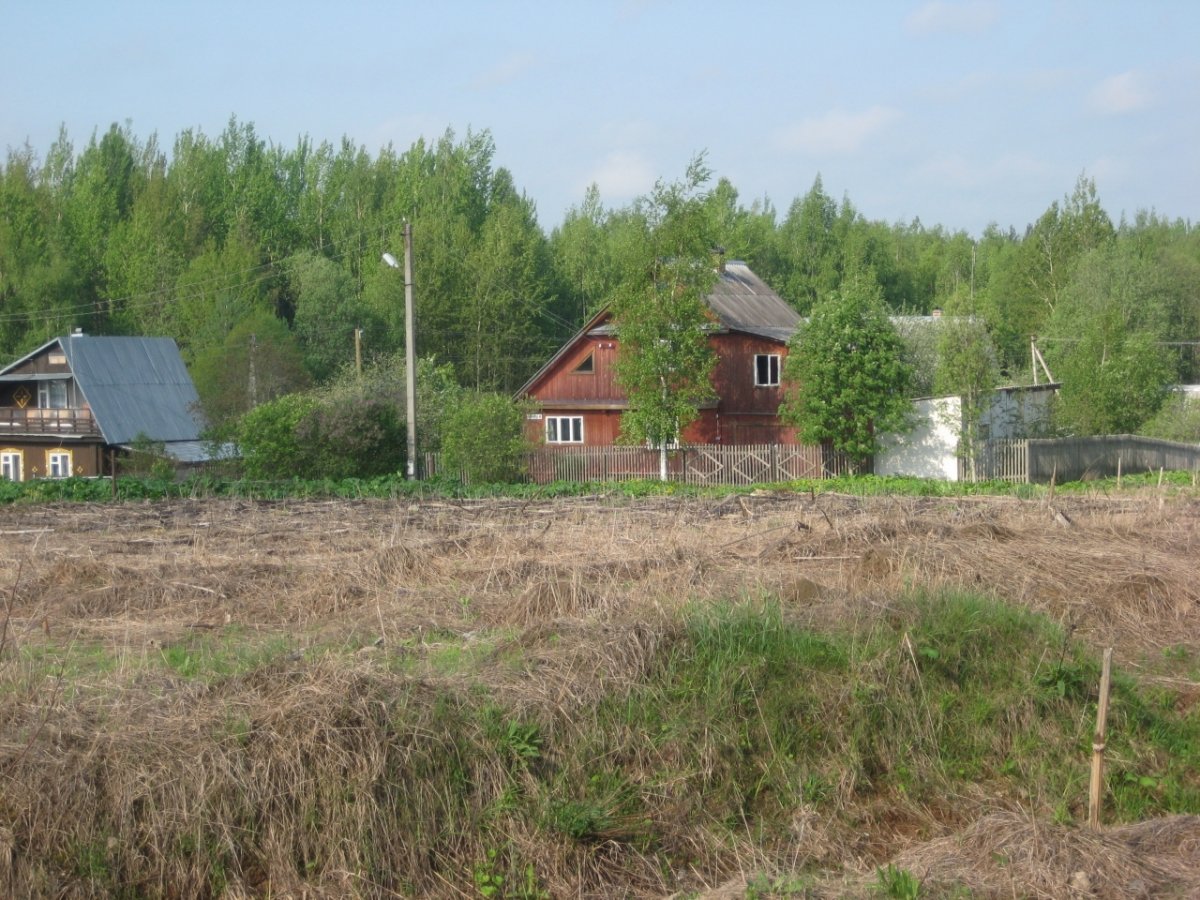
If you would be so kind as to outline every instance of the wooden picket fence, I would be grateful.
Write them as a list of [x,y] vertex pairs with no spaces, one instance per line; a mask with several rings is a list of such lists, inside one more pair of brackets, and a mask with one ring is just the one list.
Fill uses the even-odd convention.
[[1003,480],[1023,483],[1076,481],[1091,478],[1159,471],[1197,471],[1200,467],[1200,445],[1167,441],[1132,435],[1107,435],[1102,436],[1047,439],[991,440],[978,443],[973,459],[959,459],[959,479],[963,481]]
[[1161,440],[1133,435],[1109,435],[1030,441],[1028,480],[1038,482],[1078,480],[1127,474],[1166,471],[1195,471],[1200,468],[1200,445]]
[[1027,483],[1029,471],[1029,439],[997,439],[977,443],[972,458],[958,457],[958,480],[968,482],[991,480],[1000,480],[1018,483]]
[[[760,445],[687,445],[668,451],[668,480],[697,485],[741,485],[833,477],[854,472],[853,463],[844,455],[822,446],[764,444]],[[541,447],[526,453],[524,469],[526,480],[542,484],[557,481],[593,482],[613,482],[637,480],[657,480],[660,476],[660,452],[646,446],[613,446],[589,447]],[[437,454],[426,454],[425,475],[445,474]]]
[[[993,440],[980,442],[972,459],[959,459],[959,481],[1001,480],[1021,483],[1077,480],[1126,473],[1165,470],[1200,471],[1200,446],[1127,435],[1082,438]],[[668,451],[668,481],[700,485],[741,485],[827,478],[851,474],[856,470],[848,458],[824,446],[763,444],[759,445],[691,445]],[[525,481],[543,484],[555,481],[610,482],[659,479],[660,475],[660,452],[641,446],[611,446],[603,447],[541,447],[527,453],[524,462]],[[424,477],[445,474],[438,454],[425,454]]]

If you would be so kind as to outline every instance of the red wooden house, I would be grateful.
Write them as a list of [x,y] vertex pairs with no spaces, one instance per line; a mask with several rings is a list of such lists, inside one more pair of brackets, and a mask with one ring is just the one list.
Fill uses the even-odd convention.
[[[777,412],[782,398],[781,376],[788,342],[801,317],[743,263],[730,261],[720,268],[716,285],[706,300],[715,322],[710,341],[718,359],[712,378],[717,398],[701,408],[699,417],[684,430],[683,441],[690,444],[734,444],[797,443],[795,429],[780,422]],[[518,395],[531,400],[537,409],[528,422],[528,436],[549,446],[611,445],[618,440],[621,415],[630,405],[615,377],[614,366],[618,350],[618,336],[609,309],[600,311],[525,384]]]

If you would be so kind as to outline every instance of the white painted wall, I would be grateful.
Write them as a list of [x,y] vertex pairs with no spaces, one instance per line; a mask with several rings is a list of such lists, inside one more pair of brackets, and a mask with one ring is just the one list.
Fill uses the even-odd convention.
[[958,438],[961,427],[961,399],[954,397],[931,398],[914,401],[914,426],[907,434],[884,434],[880,440],[882,448],[875,458],[875,473],[879,475],[900,475],[957,481],[958,477]]
[[[881,437],[881,451],[875,456],[875,473],[881,475],[898,475],[958,481],[958,443],[962,425],[962,403],[958,396],[914,400],[914,427],[906,434],[889,434]],[[981,417],[982,433],[993,439],[1025,438],[1040,435],[1048,424],[1050,404],[1058,385],[1001,388],[996,391],[991,404]]]

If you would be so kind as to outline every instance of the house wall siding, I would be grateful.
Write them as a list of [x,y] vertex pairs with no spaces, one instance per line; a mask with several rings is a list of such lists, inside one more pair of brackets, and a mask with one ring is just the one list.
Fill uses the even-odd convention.
[[[625,403],[625,396],[616,381],[615,366],[617,351],[616,341],[612,338],[593,337],[589,336],[563,357],[549,377],[536,387],[531,396],[539,402],[595,402]],[[591,372],[585,373],[575,371],[591,354],[593,362]]]
[[719,358],[711,379],[720,399],[718,410],[750,416],[776,417],[782,398],[782,387],[755,386],[755,359],[758,354],[780,355],[780,372],[787,354],[786,346],[770,340],[740,333],[714,335],[710,343]]
[[[778,412],[783,396],[782,386],[755,386],[757,354],[779,355],[780,373],[787,353],[785,344],[735,331],[712,335],[709,341],[718,359],[711,379],[719,399],[710,408],[702,409],[697,419],[684,431],[683,440],[690,444],[797,443],[794,428],[779,423]],[[583,416],[585,446],[610,445],[619,441],[621,414],[628,401],[616,378],[617,341],[611,336],[586,335],[558,360],[551,371],[532,388],[529,396],[540,408],[542,418],[526,420],[526,436],[536,442],[544,441],[546,416]],[[592,371],[584,374],[576,370],[591,355]]]
[[[556,408],[544,410],[533,418],[527,418],[525,432],[527,439],[536,444],[545,442],[545,419],[550,416],[583,417],[583,444],[588,446],[611,445],[618,442],[621,410],[591,410],[579,408]],[[572,446],[564,443],[553,446]]]
[[70,375],[71,371],[61,348],[56,344],[9,370],[11,374],[27,375],[44,374],[59,374]]
[[93,477],[104,474],[104,465],[100,446],[92,443],[64,445],[59,443],[32,441],[10,437],[0,436],[0,451],[5,452],[15,451],[20,452],[22,459],[22,481],[48,477],[48,462],[50,452],[67,452],[71,453],[72,475],[83,477]]

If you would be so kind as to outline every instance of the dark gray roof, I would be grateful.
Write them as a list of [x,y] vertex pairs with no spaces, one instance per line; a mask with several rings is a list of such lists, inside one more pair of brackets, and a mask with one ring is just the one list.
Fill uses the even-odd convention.
[[143,435],[153,440],[169,442],[199,440],[202,425],[198,396],[174,341],[169,338],[73,335],[57,339],[65,355],[78,387],[86,399],[107,444],[125,444]]
[[[188,463],[201,463],[217,460],[237,458],[237,451],[235,446],[227,443],[215,445],[207,441],[198,441],[182,441],[164,442],[162,446],[163,454],[168,458],[177,462]],[[137,449],[135,444],[126,444],[121,447],[127,450],[133,450]]]
[[799,315],[742,261],[731,261],[726,263],[706,301],[725,327],[786,341],[801,320]]

